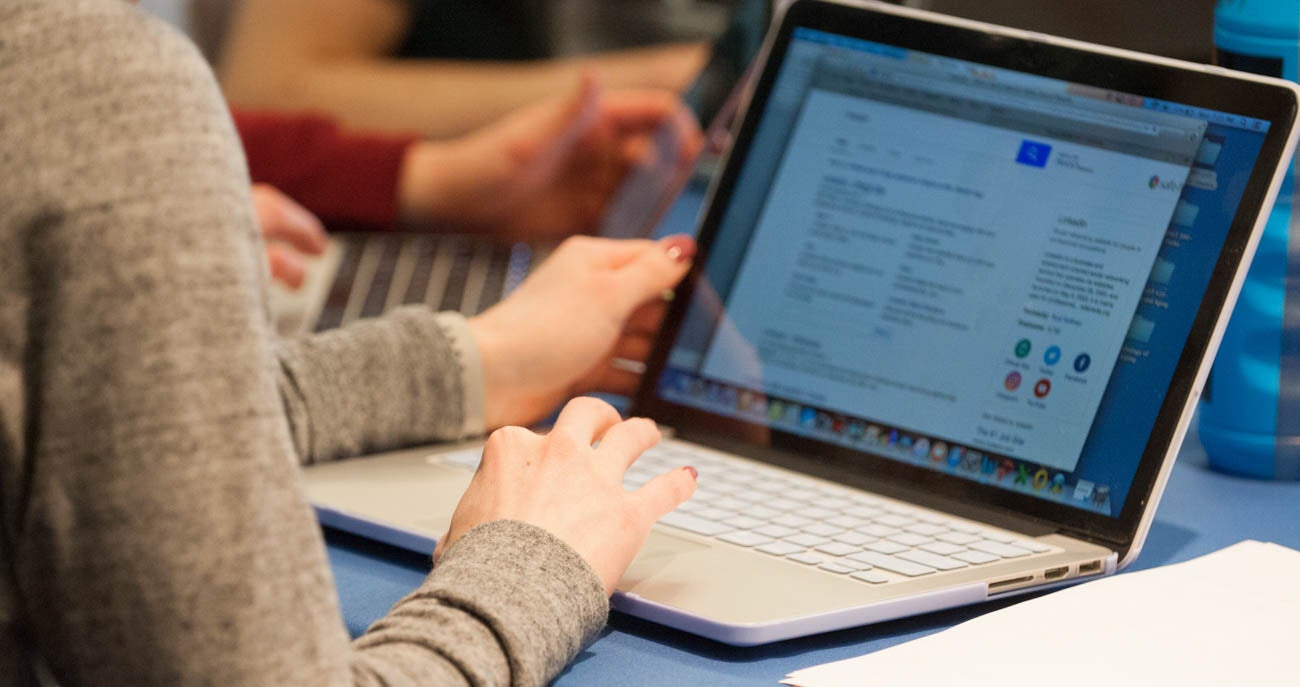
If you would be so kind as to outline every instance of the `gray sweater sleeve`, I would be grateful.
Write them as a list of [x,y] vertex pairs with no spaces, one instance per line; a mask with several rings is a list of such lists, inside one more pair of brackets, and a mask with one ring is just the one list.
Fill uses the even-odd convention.
[[571,549],[538,528],[508,521],[483,525],[458,542],[424,583],[351,645],[343,628],[322,541],[300,482],[297,462],[464,432],[474,421],[465,414],[463,323],[413,311],[351,331],[285,344],[275,342],[263,312],[264,264],[236,139],[211,75],[189,44],[116,0],[9,0],[0,5],[0,163],[0,353],[0,654],[21,685],[43,665],[62,684],[176,685],[489,684],[537,685],[548,681],[601,626],[608,608],[598,579]]

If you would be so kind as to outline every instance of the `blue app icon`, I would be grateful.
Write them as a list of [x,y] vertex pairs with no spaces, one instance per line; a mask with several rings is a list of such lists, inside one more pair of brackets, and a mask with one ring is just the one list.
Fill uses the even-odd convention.
[[1062,353],[1060,347],[1053,345],[1046,349],[1044,353],[1044,363],[1049,366],[1054,366],[1060,361]]
[[800,425],[805,428],[812,428],[815,424],[817,417],[817,413],[815,409],[809,408],[803,408],[800,418]]
[[1023,140],[1016,159],[1017,163],[1040,168],[1044,168],[1046,166],[1052,147],[1048,144],[1036,142],[1028,140]]
[[1091,359],[1089,355],[1085,353],[1081,353],[1074,359],[1073,366],[1075,371],[1079,373],[1083,373],[1090,367]]

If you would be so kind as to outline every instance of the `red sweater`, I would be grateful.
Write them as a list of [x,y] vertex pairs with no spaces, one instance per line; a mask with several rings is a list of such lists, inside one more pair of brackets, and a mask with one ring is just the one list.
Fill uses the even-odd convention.
[[253,182],[273,185],[316,214],[331,230],[392,230],[398,225],[398,188],[401,166],[406,150],[419,137],[361,134],[343,131],[335,122],[324,116],[233,110],[232,114],[243,144]]

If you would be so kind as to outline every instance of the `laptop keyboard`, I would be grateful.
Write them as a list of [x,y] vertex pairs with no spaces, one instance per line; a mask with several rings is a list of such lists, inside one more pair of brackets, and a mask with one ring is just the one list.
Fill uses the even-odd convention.
[[334,238],[341,253],[337,269],[314,327],[315,331],[332,329],[358,319],[377,317],[398,306],[423,303],[439,311],[457,311],[471,317],[495,304],[519,284],[532,266],[545,257],[546,251],[523,243],[505,246],[470,237],[426,234],[337,234]]
[[[874,585],[978,566],[1004,560],[1038,556],[1061,550],[1017,534],[884,498],[675,442],[665,441],[643,454],[626,473],[624,487],[634,490],[662,472],[691,464],[700,472],[699,485],[692,499],[660,520],[658,524],[678,529]],[[482,449],[471,449],[436,456],[439,461],[476,469]]]

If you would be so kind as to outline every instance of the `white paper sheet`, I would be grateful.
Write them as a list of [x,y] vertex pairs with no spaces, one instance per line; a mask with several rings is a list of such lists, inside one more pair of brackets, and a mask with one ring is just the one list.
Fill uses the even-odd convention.
[[800,687],[890,686],[1003,687],[1010,685],[1049,685],[1053,687],[1106,687],[1116,685],[1178,685],[1183,686],[1300,685],[1300,552],[1273,544],[1247,541],[1187,562],[1103,579],[1059,591],[984,615],[942,632],[864,656],[796,671],[781,682]]

